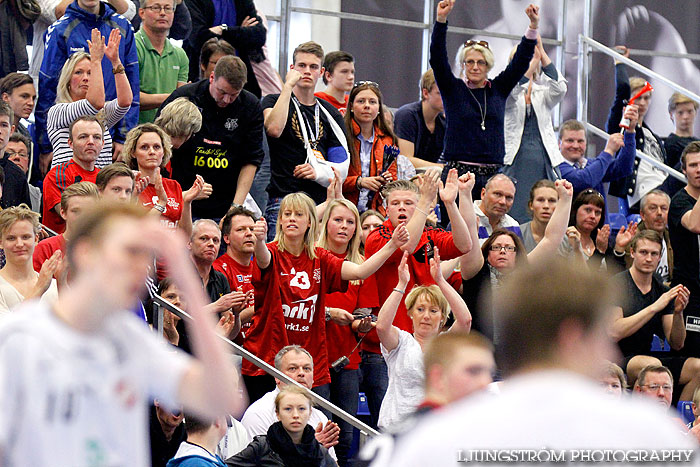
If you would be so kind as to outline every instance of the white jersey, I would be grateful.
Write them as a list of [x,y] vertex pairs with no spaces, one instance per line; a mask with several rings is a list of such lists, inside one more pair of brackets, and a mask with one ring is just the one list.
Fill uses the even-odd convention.
[[499,396],[484,394],[467,399],[428,415],[416,429],[402,437],[391,452],[375,459],[373,466],[432,466],[501,464],[507,462],[517,465],[534,464],[537,460],[566,459],[577,465],[596,459],[599,465],[629,465],[646,458],[656,465],[665,463],[653,457],[673,454],[676,461],[686,461],[697,447],[693,439],[684,434],[682,425],[671,419],[658,403],[631,397],[616,399],[604,393],[598,384],[570,372],[558,371],[537,371],[502,382]]
[[127,311],[116,312],[106,320],[102,329],[92,334],[78,332],[56,317],[46,304],[27,301],[0,323],[0,444],[0,464],[6,467],[23,465],[64,467],[101,466],[146,466],[150,465],[147,402],[155,396],[167,406],[175,407],[177,390],[191,358],[182,353],[174,352],[139,320]]

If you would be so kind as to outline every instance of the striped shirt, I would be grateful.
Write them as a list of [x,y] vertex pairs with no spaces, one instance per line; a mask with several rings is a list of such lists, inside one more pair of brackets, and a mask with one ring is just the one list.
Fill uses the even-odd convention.
[[[47,115],[47,131],[53,150],[52,168],[72,159],[73,153],[68,144],[69,126],[77,118],[88,115],[97,115],[99,111],[86,98],[70,103],[58,103],[50,108]],[[105,102],[105,129],[103,137],[103,147],[95,164],[97,168],[102,168],[112,163],[112,140],[109,129],[119,122],[127,113],[130,107],[119,107],[116,99]]]

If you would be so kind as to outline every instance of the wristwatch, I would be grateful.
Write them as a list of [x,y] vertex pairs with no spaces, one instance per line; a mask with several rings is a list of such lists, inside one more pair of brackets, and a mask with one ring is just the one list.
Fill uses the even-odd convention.
[[162,214],[164,214],[165,213],[167,208],[166,205],[157,204],[157,203],[153,205],[153,209],[157,210],[158,211]]
[[225,24],[221,24],[220,26],[222,30],[222,31],[226,31],[228,28],[227,24],[223,23]]
[[114,75],[118,74],[125,73],[125,67],[122,65],[124,64],[120,64],[112,70]]

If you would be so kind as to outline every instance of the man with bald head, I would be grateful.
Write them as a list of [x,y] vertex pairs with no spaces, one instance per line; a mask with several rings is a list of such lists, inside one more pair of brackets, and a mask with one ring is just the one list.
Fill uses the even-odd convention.
[[481,246],[494,230],[501,228],[511,231],[521,236],[519,224],[517,221],[507,214],[512,207],[515,195],[516,189],[514,182],[506,174],[496,174],[488,180],[481,192],[481,201],[474,201],[475,211],[479,222],[478,231],[478,235]]

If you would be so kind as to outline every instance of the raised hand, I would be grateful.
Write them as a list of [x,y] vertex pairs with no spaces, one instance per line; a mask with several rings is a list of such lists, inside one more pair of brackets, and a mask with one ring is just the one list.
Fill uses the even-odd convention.
[[223,313],[216,326],[216,332],[220,335],[224,337],[228,337],[235,326],[236,321],[235,316],[232,312],[228,311]]
[[458,182],[458,174],[457,170],[453,168],[449,170],[444,186],[440,183],[440,189],[439,193],[440,197],[445,204],[450,204],[455,202],[458,194],[459,189]]
[[284,85],[293,88],[302,77],[302,74],[298,71],[294,69],[290,69],[287,73]]
[[105,46],[104,39],[100,32],[98,28],[93,28],[91,32],[91,39],[87,40],[88,44],[90,57],[91,61],[100,63],[105,53]]
[[575,226],[571,226],[567,228],[565,235],[568,242],[574,251],[579,251],[581,247],[581,243],[580,241],[581,237],[580,233]]
[[555,180],[555,188],[558,194],[559,198],[569,199],[573,199],[573,187],[571,183],[565,179]]
[[265,242],[267,237],[267,233],[268,229],[266,220],[262,217],[256,221],[254,227],[253,231],[257,241],[260,242]]
[[410,239],[410,235],[404,223],[400,223],[398,227],[395,228],[390,241],[394,246],[398,249],[405,245]]
[[150,180],[148,176],[144,176],[138,171],[134,171],[134,188],[132,192],[132,199],[137,199],[150,183]]
[[167,206],[168,197],[163,185],[162,181],[162,177],[159,171],[156,172],[154,183],[155,190],[159,200],[159,202],[164,204]]
[[163,327],[164,337],[173,345],[177,346],[179,343],[179,333],[176,327],[181,318],[167,310],[163,310]]
[[610,224],[605,224],[598,232],[595,239],[596,247],[600,253],[605,254],[606,250],[607,251],[610,232]]
[[399,280],[398,281],[397,288],[404,290],[406,286],[410,280],[410,273],[409,268],[407,263],[408,259],[408,252],[404,252],[400,263],[398,267],[398,276]]
[[620,133],[611,134],[606,144],[604,151],[614,156],[615,156],[620,149],[624,146],[624,136]]
[[435,247],[434,252],[434,257],[430,259],[430,272],[437,285],[446,280],[445,279],[441,270],[441,261],[438,247]]
[[437,7],[436,20],[442,23],[446,22],[447,18],[452,10],[455,4],[455,0],[443,0],[438,3]]
[[472,190],[475,184],[475,176],[472,172],[468,172],[458,177],[458,188],[461,194],[466,194],[467,192],[471,195]]
[[104,54],[110,61],[114,68],[120,64],[121,64],[119,54],[119,46],[121,38],[121,32],[117,29],[112,29],[106,46],[104,50]]
[[616,237],[615,242],[615,250],[619,252],[624,252],[631,241],[637,232],[637,222],[630,222],[627,227],[623,226],[620,229]]
[[196,175],[196,177],[191,188],[183,193],[183,201],[186,203],[190,203],[196,199],[199,199],[199,195],[200,195],[204,188],[204,183],[205,185],[204,179],[200,175]]
[[629,119],[630,123],[629,127],[632,131],[635,128],[638,120],[638,107],[636,104],[632,104],[625,107],[624,118]]
[[342,182],[340,178],[340,175],[337,169],[334,166],[332,169],[334,174],[333,178],[329,178],[329,185],[327,189],[327,202],[335,199],[344,199],[342,192]]
[[533,5],[535,4],[530,4],[525,10],[526,15],[530,20],[530,26],[529,24],[530,29],[537,29],[539,22],[539,6]]
[[63,258],[61,250],[58,250],[53,253],[51,257],[44,261],[40,270],[35,287],[34,297],[39,297],[44,294],[49,287],[52,279],[56,276],[57,271],[61,270],[63,266]]
[[440,184],[441,168],[428,168],[421,178],[420,188],[421,196],[426,198],[430,203],[434,202],[437,195]]

